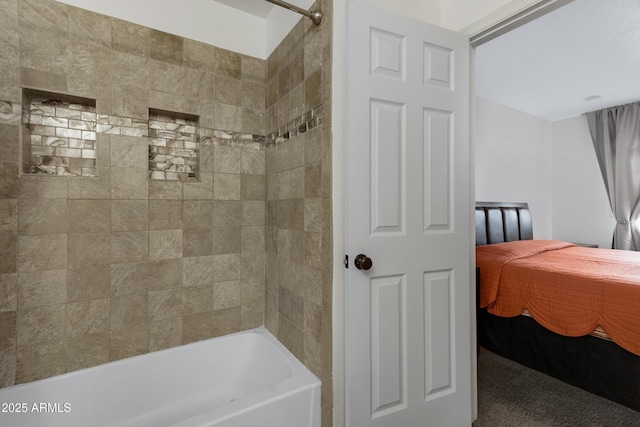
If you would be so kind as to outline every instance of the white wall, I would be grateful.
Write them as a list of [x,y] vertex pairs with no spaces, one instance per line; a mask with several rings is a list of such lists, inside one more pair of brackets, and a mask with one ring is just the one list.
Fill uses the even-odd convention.
[[615,221],[612,215],[586,121],[584,116],[551,122],[476,96],[477,107],[476,140],[476,200],[487,201],[527,201],[532,211],[535,237],[562,240],[579,243],[594,243],[605,248],[610,248]]
[[551,157],[552,153],[552,127],[551,122],[476,96],[475,163],[476,201],[528,202],[533,216],[534,237],[548,239],[552,238],[552,199],[551,195],[552,179]]
[[[63,3],[82,8],[162,31],[188,38],[261,59],[266,59],[282,40],[302,17],[298,14],[274,5],[266,20],[264,19],[212,0],[191,0],[187,2],[175,0],[55,0]],[[313,0],[297,0],[297,4],[306,9],[312,4]]]
[[443,27],[458,31],[484,18],[489,14],[504,7],[508,4],[519,3],[523,2],[520,0],[481,0],[477,1],[463,0],[443,0],[441,10],[441,24]]
[[613,217],[593,146],[585,115],[573,118],[552,122],[552,164],[553,178],[552,195],[553,215],[552,215],[554,239],[583,243],[595,243],[604,248],[610,248],[615,221]]

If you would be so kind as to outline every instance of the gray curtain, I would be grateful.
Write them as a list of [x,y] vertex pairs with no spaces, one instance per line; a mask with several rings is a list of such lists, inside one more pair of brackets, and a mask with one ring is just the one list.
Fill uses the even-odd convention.
[[591,135],[602,175],[613,213],[617,221],[613,237],[613,249],[640,250],[640,102],[591,112],[586,114]]

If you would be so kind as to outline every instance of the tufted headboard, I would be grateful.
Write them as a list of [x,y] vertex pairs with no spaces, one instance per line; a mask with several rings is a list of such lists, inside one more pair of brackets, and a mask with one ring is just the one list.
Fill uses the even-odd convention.
[[476,241],[476,246],[519,240],[529,240],[533,239],[532,225],[532,217],[527,203],[480,202],[476,202],[475,213]]

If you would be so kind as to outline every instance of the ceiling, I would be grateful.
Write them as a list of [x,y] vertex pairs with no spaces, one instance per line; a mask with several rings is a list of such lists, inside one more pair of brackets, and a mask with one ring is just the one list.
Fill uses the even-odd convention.
[[586,112],[640,100],[640,0],[574,0],[573,2],[484,44],[476,48],[476,95],[530,114],[553,121],[577,116]]
[[253,15],[263,19],[266,19],[271,11],[275,6],[265,0],[213,0],[218,2],[237,9],[242,11]]
[[[263,19],[267,19],[272,10],[279,6],[276,6],[266,0],[213,0],[219,3],[232,7],[241,11]],[[295,6],[308,10],[313,3],[313,0],[287,0],[286,2]]]

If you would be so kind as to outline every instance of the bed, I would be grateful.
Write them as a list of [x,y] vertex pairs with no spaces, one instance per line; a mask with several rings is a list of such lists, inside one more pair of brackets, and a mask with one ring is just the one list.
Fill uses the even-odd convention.
[[[567,242],[534,240],[531,213],[526,203],[477,202],[475,209],[478,312],[478,343],[489,350],[593,393],[640,411],[640,253],[586,248]],[[604,266],[605,274],[598,273],[598,269]],[[571,264],[578,263],[577,271]],[[612,261],[601,258],[611,257]]]

